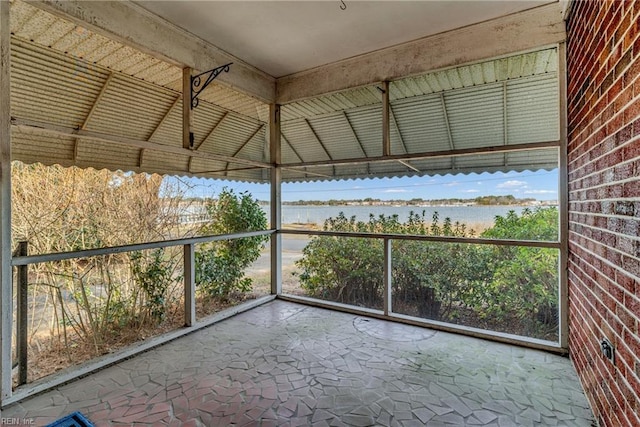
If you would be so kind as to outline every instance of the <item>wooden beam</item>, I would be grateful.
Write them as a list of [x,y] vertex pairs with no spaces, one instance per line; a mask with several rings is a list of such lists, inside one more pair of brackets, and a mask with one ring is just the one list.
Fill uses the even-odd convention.
[[80,26],[175,65],[181,68],[188,67],[201,72],[232,62],[231,72],[221,74],[215,81],[265,102],[273,102],[275,98],[275,79],[238,58],[157,16],[131,1],[92,1],[72,0],[66,1],[44,0],[35,0],[27,2],[31,5],[68,20]]
[[182,145],[184,149],[194,150],[194,135],[192,130],[193,122],[193,118],[191,102],[191,79],[192,71],[190,67],[184,67],[182,75],[182,98],[183,102],[182,115]]
[[333,158],[322,141],[317,134],[315,130],[308,119],[305,118],[304,121],[314,137],[316,141],[321,147],[327,156],[329,160],[333,160]]
[[357,87],[367,86],[381,81],[398,79],[422,74],[463,64],[467,64],[559,43],[567,38],[559,4],[553,3],[529,10],[443,33],[329,64],[277,79],[277,102],[283,104]]
[[147,141],[151,141],[157,133],[162,126],[164,124],[171,114],[174,108],[175,108],[182,98],[181,96],[178,96],[166,112],[160,121],[156,126],[152,132],[147,139]]
[[[440,92],[440,99],[444,117],[445,124],[447,132],[449,144],[451,150],[455,150],[455,148],[451,128],[450,123],[446,106],[446,102],[444,98],[444,94]],[[456,165],[455,164],[455,157],[451,157],[451,169],[455,169]]]
[[21,130],[41,132],[55,135],[75,137],[79,136],[83,139],[119,144],[132,147],[157,151],[185,156],[242,164],[264,168],[271,168],[272,164],[256,161],[195,151],[188,149],[119,136],[56,125],[27,119],[13,118],[10,123]]
[[384,81],[382,91],[383,98],[382,99],[382,148],[383,156],[387,156],[391,155],[391,148],[390,125],[390,113],[389,115],[390,108],[389,101],[390,103],[389,81]]
[[10,87],[11,67],[10,22],[9,13],[10,5],[9,1],[0,0],[0,404],[4,403],[5,399],[12,395],[12,350],[13,286],[12,280],[13,278],[11,262],[12,255],[11,246],[11,119],[10,115],[11,107],[11,91]]
[[380,162],[403,161],[422,159],[450,157],[451,156],[463,156],[495,153],[512,152],[556,148],[560,146],[560,140],[555,141],[532,143],[504,146],[505,145],[474,148],[450,150],[431,152],[426,152],[385,156],[331,160],[310,161],[298,164],[292,163],[283,164],[282,166],[288,168],[296,168],[320,166],[360,164],[367,162],[376,163]]
[[[99,93],[93,103],[85,119],[80,128],[84,130],[86,129],[97,108],[98,105],[101,100],[106,92],[114,74],[110,72],[102,87]],[[74,162],[78,160],[78,156],[80,140],[79,138],[76,138],[74,142],[73,159]]]

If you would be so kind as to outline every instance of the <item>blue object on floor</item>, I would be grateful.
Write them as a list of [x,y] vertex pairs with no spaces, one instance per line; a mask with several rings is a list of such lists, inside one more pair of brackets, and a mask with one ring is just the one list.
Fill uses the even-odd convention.
[[79,412],[75,412],[51,423],[45,427],[94,427],[94,425],[84,416]]

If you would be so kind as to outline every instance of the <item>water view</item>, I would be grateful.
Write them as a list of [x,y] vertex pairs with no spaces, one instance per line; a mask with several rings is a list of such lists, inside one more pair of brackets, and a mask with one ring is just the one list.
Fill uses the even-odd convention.
[[386,216],[397,215],[401,221],[406,221],[411,211],[421,214],[425,210],[425,218],[430,221],[433,214],[437,212],[441,221],[448,217],[454,222],[458,221],[473,226],[490,226],[498,215],[505,216],[510,210],[520,214],[525,207],[521,206],[429,206],[425,207],[411,206],[349,206],[303,205],[299,206],[286,205],[282,206],[282,224],[315,224],[322,225],[326,219],[338,216],[341,211],[348,217],[355,216],[358,221],[368,221],[370,214],[377,216],[382,214]]

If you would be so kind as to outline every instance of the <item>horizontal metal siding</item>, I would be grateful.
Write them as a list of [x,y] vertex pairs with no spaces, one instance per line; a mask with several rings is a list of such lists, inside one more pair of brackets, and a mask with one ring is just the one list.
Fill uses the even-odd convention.
[[360,157],[365,157],[366,153],[364,152],[350,127],[349,123],[343,114],[340,113],[336,115],[320,117],[321,118],[310,119],[310,123],[320,139],[333,159],[342,159]]
[[559,99],[557,75],[549,74],[543,76],[507,83],[507,118],[508,144],[520,144],[533,142],[554,141],[559,139]]
[[16,160],[28,163],[33,163],[40,162],[47,165],[60,164],[66,166],[71,165],[73,161],[75,138],[67,137],[56,137],[35,132],[26,132],[14,129],[11,134],[11,148],[12,160]]
[[281,132],[296,152],[300,154],[304,161],[330,160],[327,154],[317,140],[308,125],[303,119],[295,121],[283,122],[281,126]]
[[151,84],[134,80],[120,74],[115,74],[96,108],[93,116],[87,125],[87,129],[110,134],[124,136],[136,139],[147,140],[151,135],[172,104],[175,100],[175,94],[165,90],[158,90]]
[[377,105],[353,111],[347,111],[347,116],[352,126],[354,131],[369,157],[382,155],[382,105]]
[[12,94],[12,114],[17,117],[33,119],[75,127],[79,126],[83,123],[107,77],[107,75],[94,68],[86,67],[78,67],[77,63],[59,55],[48,57],[39,49],[32,50],[32,45],[13,39],[12,44],[12,74],[11,78]]
[[425,152],[446,150],[450,149],[448,133],[441,101],[439,96],[430,96],[397,101],[391,104],[397,124],[409,153]]
[[504,143],[503,112],[503,92],[502,85],[490,85],[482,87],[465,89],[450,94],[444,93],[445,103],[453,140],[454,149],[464,149],[500,145]]
[[[200,147],[200,151],[227,156],[233,156],[252,136],[252,134],[258,130],[261,125],[255,122],[240,117],[234,114],[229,114],[215,129],[205,144]],[[242,157],[239,152],[237,157]]]
[[139,164],[140,149],[120,144],[106,144],[99,142],[79,139],[78,144],[76,162],[99,169],[104,168],[112,170],[121,170],[125,171],[136,170]]

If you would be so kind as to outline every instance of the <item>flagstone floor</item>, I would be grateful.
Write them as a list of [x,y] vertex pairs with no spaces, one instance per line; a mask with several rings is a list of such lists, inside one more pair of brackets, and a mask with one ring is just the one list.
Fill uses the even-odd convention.
[[463,426],[592,426],[592,415],[569,358],[493,342],[276,300],[71,383],[3,409],[2,419],[23,420],[32,425],[44,425],[74,411],[80,411],[97,426]]

